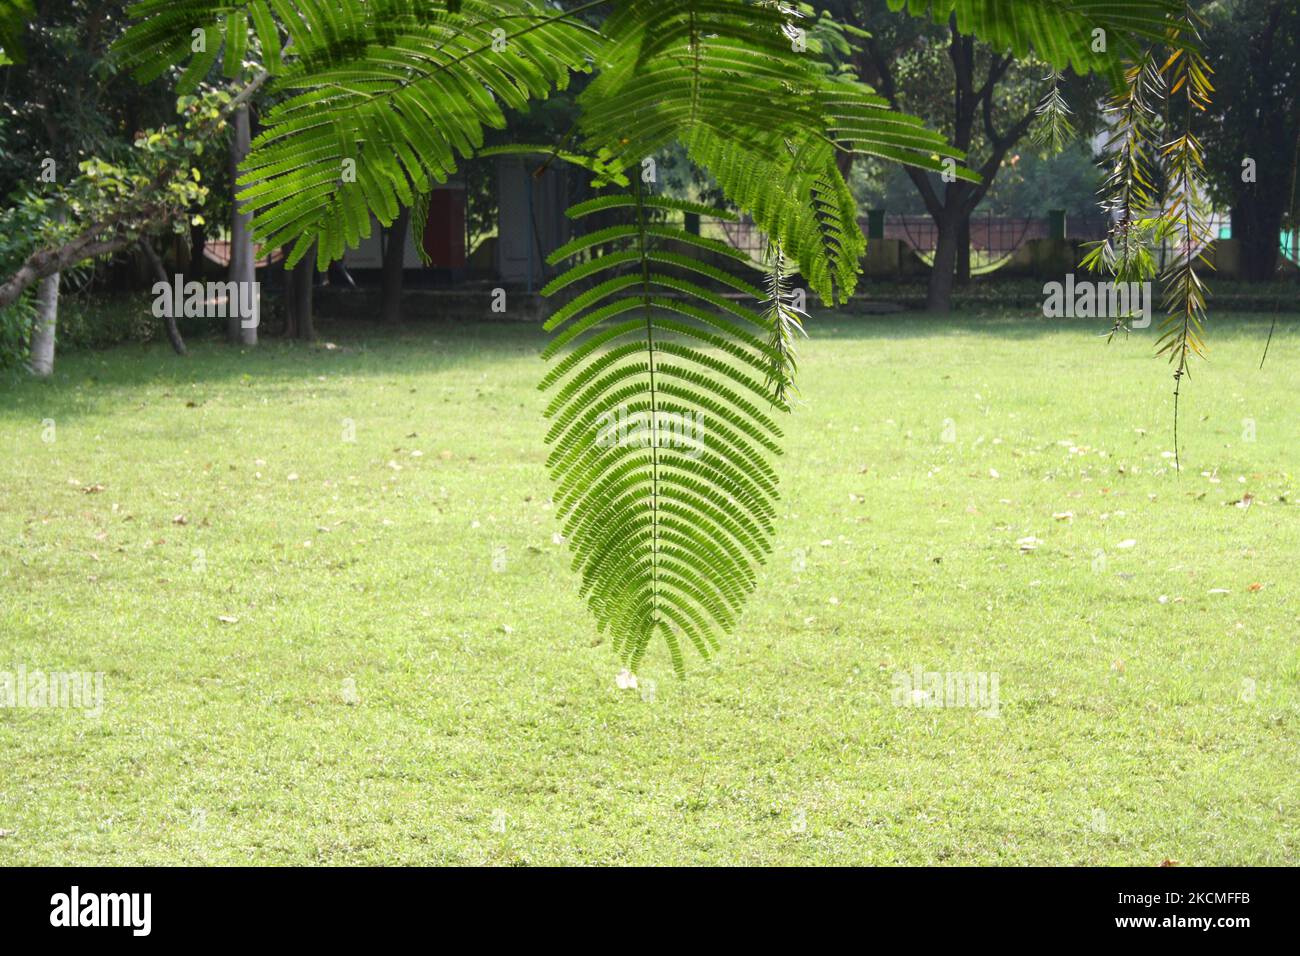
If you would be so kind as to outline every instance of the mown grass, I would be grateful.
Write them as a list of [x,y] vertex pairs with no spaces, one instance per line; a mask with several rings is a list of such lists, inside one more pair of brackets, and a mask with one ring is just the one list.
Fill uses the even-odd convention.
[[[154,346],[65,356],[53,382],[0,385],[0,669],[104,672],[108,696],[100,718],[65,709],[0,708],[0,864],[691,863],[1295,864],[1300,772],[1300,633],[1295,335],[1279,332],[1263,370],[1257,369],[1269,316],[1227,318],[1212,329],[1213,354],[1184,389],[1181,476],[1172,471],[1170,369],[1152,358],[1150,333],[1107,346],[1082,324],[988,315],[953,321],[820,315],[802,352],[802,402],[787,425],[783,511],[775,553],[738,631],[678,681],[658,649],[630,691],[615,686],[620,666],[582,607],[549,501],[537,381],[540,330],[507,324],[428,324],[395,334],[358,322],[323,327],[334,349],[272,342],[246,354],[203,342],[185,362]],[[914,668],[999,675],[998,717],[963,708],[894,707],[894,673]]]

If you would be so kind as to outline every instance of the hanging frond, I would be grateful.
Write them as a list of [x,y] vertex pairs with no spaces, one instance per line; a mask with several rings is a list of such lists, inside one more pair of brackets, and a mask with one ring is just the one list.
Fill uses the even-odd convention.
[[795,377],[797,373],[797,341],[800,336],[806,337],[803,321],[807,315],[797,305],[790,285],[788,265],[779,243],[770,243],[766,252],[767,270],[765,281],[767,295],[765,303],[764,318],[770,329],[769,342],[771,357],[766,383],[780,403],[788,405],[791,392],[795,390]]
[[1153,159],[1148,147],[1158,136],[1160,119],[1156,103],[1164,94],[1164,80],[1150,51],[1145,51],[1138,59],[1124,68],[1122,87],[1109,99],[1104,114],[1111,130],[1103,150],[1109,170],[1101,188],[1101,206],[1112,221],[1107,236],[1091,246],[1083,260],[1083,267],[1113,275],[1121,283],[1151,280],[1157,270],[1154,247],[1157,222]]
[[702,260],[701,254],[748,269],[748,259],[724,243],[691,234],[666,216],[687,213],[727,217],[724,211],[643,193],[639,180],[632,189],[572,206],[568,215],[575,219],[599,212],[623,212],[625,222],[574,239],[549,257],[552,264],[573,258],[577,263],[542,291],[547,296],[593,276],[603,280],[557,309],[545,326],[556,334],[543,355],[559,359],[540,385],[555,392],[545,412],[550,420],[548,466],[557,485],[555,501],[583,579],[582,592],[600,627],[629,665],[635,667],[657,635],[664,640],[676,671],[684,670],[683,644],[688,642],[706,658],[717,645],[716,633],[730,631],[756,580],[754,568],[770,552],[777,478],[766,458],[779,452],[780,429],[768,412],[787,407],[765,378],[777,357],[766,340],[770,331],[764,318],[726,292],[760,300],[762,292],[745,279]]
[[1037,119],[1030,132],[1031,138],[1034,142],[1049,149],[1054,154],[1059,153],[1074,135],[1075,129],[1069,118],[1072,112],[1060,90],[1060,84],[1063,78],[1060,72],[1053,70],[1045,79],[1050,80],[1052,84],[1047,94],[1043,97],[1035,111]]
[[1210,227],[1203,147],[1191,129],[1198,114],[1207,111],[1213,90],[1211,80],[1212,68],[1195,46],[1174,45],[1180,35],[1197,38],[1204,22],[1187,1],[1184,6],[1179,30],[1170,32],[1171,51],[1161,70],[1168,87],[1171,101],[1181,93],[1179,133],[1161,148],[1167,183],[1161,238],[1173,237],[1173,254],[1166,260],[1164,271],[1166,316],[1157,345],[1157,354],[1167,355],[1175,368],[1174,450],[1176,468],[1182,468],[1178,437],[1178,406],[1184,376],[1188,374],[1191,355],[1205,357],[1204,324],[1207,310],[1206,290],[1197,270],[1198,265],[1213,268],[1206,255],[1214,237]]

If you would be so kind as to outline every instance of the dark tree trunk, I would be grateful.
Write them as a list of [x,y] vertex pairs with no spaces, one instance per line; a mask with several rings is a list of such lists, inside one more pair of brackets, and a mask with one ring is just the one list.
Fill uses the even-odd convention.
[[410,227],[411,211],[409,207],[403,207],[392,227],[388,230],[382,265],[382,298],[381,313],[383,321],[387,323],[397,323],[401,321],[401,299],[403,284],[404,255],[407,235]]
[[971,225],[971,214],[963,209],[959,213],[956,256],[956,273],[955,282],[958,287],[964,287],[969,285],[971,278],[971,243],[970,239]]
[[937,220],[938,233],[933,266],[929,281],[927,296],[927,312],[947,312],[951,310],[951,302],[958,248],[959,225],[955,214],[949,209],[945,209],[942,215]]
[[315,244],[292,270],[291,321],[293,336],[302,339],[311,340],[315,338],[313,311],[313,299],[315,272]]
[[190,259],[188,281],[204,282],[205,253],[207,241],[206,225],[192,225],[190,232]]
[[293,270],[286,267],[287,262],[292,246],[287,244],[281,248],[282,256],[277,268],[281,285],[283,300],[283,326],[280,333],[286,337],[292,337],[296,334],[295,321],[294,288]]
[[1269,282],[1276,274],[1280,252],[1279,239],[1284,208],[1280,201],[1263,201],[1249,185],[1238,190],[1237,201],[1231,211],[1233,235],[1240,241],[1241,271],[1243,279],[1254,282]]

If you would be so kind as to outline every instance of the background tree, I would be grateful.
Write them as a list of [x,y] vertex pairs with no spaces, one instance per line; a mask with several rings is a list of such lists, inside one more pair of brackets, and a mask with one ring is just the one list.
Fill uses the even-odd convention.
[[403,289],[405,254],[411,231],[412,210],[410,206],[403,206],[397,218],[392,225],[383,229],[383,240],[381,313],[383,321],[391,324],[401,322],[401,300]]
[[[1207,44],[1206,55],[1214,71],[1216,90],[1213,106],[1199,127],[1205,144],[1207,178],[1216,204],[1231,211],[1233,237],[1240,241],[1243,278],[1264,282],[1276,276],[1279,256],[1279,233],[1285,225],[1296,229],[1298,163],[1300,159],[1300,4],[1293,0],[1218,0],[1205,6]],[[1244,176],[1243,161],[1253,160],[1253,178]]]
[[[134,131],[163,122],[174,102],[163,82],[143,86],[115,71],[107,50],[125,26],[124,3],[81,0],[40,0],[34,4],[8,2],[0,13],[0,45],[11,51],[15,63],[0,70],[0,197],[42,185],[55,187],[76,175],[78,164],[93,155],[115,163],[131,153]],[[61,275],[51,274],[40,279],[35,309],[30,318],[29,366],[34,374],[47,377],[53,371],[60,295],[68,291]],[[9,321],[28,321],[25,312]]]
[[[884,95],[895,109],[914,113],[945,134],[956,148],[967,154],[966,163],[980,174],[978,183],[939,175],[911,166],[901,167],[936,226],[937,238],[927,295],[928,310],[949,311],[953,285],[968,282],[971,274],[970,221],[975,210],[992,189],[1011,152],[1036,125],[1040,103],[1053,84],[1045,78],[1052,70],[1035,56],[1018,59],[1010,52],[1000,52],[959,29],[955,13],[943,24],[891,11],[884,0],[840,0],[830,4],[830,11],[856,29],[849,39],[854,48],[848,60],[855,71]],[[1059,82],[1072,85],[1071,103],[1090,103],[1101,89],[1097,81],[1085,82],[1071,74]]]

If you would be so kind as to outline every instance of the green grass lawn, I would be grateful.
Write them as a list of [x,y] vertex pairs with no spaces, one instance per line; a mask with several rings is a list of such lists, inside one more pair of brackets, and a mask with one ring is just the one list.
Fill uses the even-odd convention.
[[[201,342],[184,362],[158,346],[63,356],[53,382],[0,384],[0,670],[105,672],[102,716],[65,709],[0,708],[0,864],[750,863],[923,864],[1295,864],[1300,853],[1300,652],[1297,337],[1285,329],[1258,370],[1268,316],[1219,318],[1183,397],[1181,477],[1172,471],[1172,381],[1147,332],[1108,346],[1082,323],[986,315],[940,322],[909,316],[817,316],[801,354],[802,401],[786,425],[782,516],[774,555],[739,627],[713,661],[690,658],[682,681],[656,647],[631,690],[615,685],[620,665],[582,606],[550,502],[541,419],[539,329],[507,324],[425,324],[397,334],[359,323],[324,325],[331,348],[270,342],[248,354]],[[894,706],[894,673],[914,669],[998,675],[998,716],[959,707]]]

